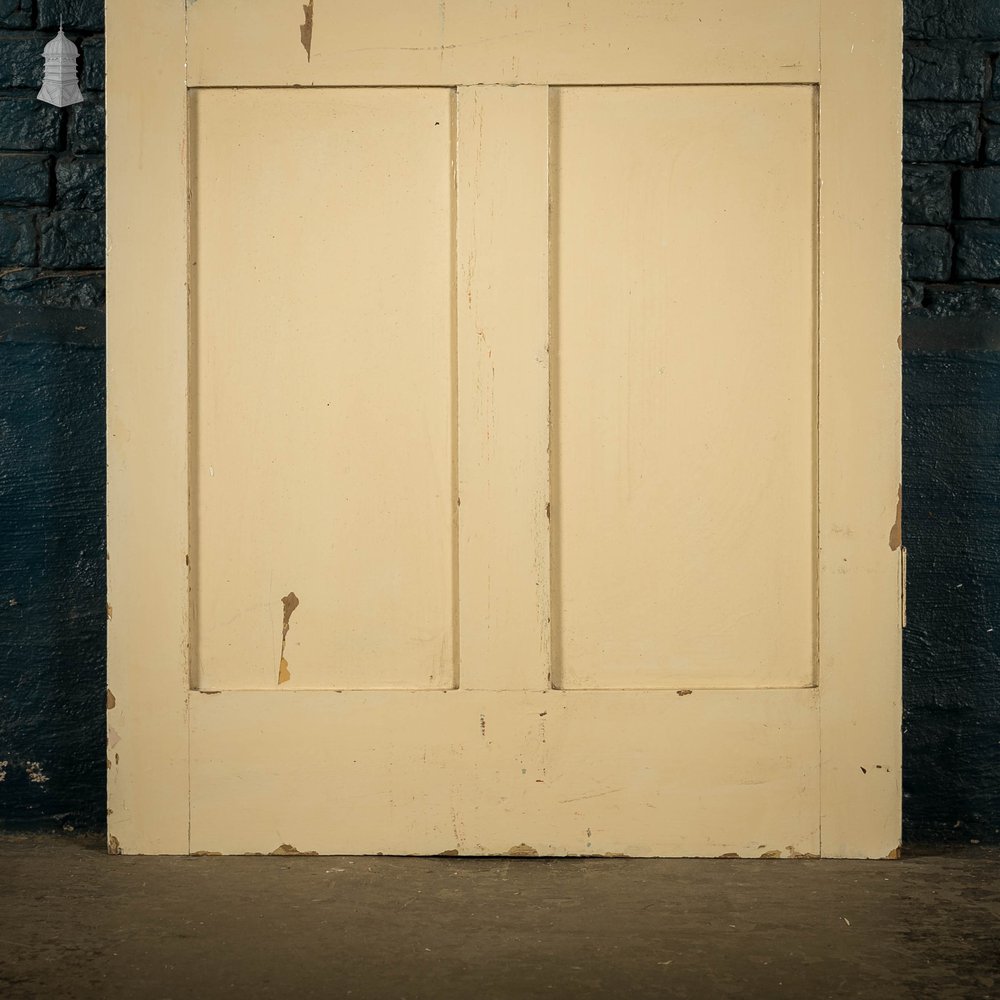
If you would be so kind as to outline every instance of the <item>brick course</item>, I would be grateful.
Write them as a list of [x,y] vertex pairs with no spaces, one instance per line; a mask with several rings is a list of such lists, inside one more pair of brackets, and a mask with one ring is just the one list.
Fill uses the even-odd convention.
[[904,280],[902,303],[904,314],[929,317],[977,317],[997,313],[1000,293],[993,285],[1000,282],[1000,114],[1000,0],[907,0],[905,5],[903,186]]
[[[104,154],[104,0],[0,0],[0,306],[99,308],[104,304],[105,185]],[[36,100],[44,69],[43,50],[63,18],[65,33],[80,49],[78,67],[85,103],[65,109],[57,109]]]

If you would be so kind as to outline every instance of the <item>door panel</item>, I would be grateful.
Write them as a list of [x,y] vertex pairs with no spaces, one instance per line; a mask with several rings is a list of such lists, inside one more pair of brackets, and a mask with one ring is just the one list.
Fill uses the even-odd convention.
[[193,571],[197,684],[204,688],[442,688],[454,685],[454,348],[452,332],[453,92],[446,89],[218,90],[195,92],[192,103],[193,201],[192,257]]
[[557,260],[554,401],[555,637],[559,686],[589,688],[797,686],[813,683],[815,603],[815,258],[814,95],[812,87],[560,88],[553,174],[553,248]]
[[280,853],[283,845],[302,852],[361,854],[560,855],[647,854],[791,858],[819,854],[818,694],[815,688],[777,691],[712,691],[680,697],[673,691],[425,692],[230,692],[193,696],[191,727],[191,851]]

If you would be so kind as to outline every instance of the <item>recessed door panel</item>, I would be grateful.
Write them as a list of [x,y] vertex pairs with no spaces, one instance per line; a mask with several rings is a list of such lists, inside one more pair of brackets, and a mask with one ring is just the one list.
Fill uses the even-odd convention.
[[453,684],[453,470],[452,91],[417,89],[218,90],[196,92],[192,104],[193,188],[193,547],[196,677],[201,688],[450,688]]
[[813,87],[562,88],[558,91],[553,160],[553,239],[556,255],[553,416],[556,676],[560,686],[590,688],[799,686],[813,683],[815,600],[815,232],[816,202]]

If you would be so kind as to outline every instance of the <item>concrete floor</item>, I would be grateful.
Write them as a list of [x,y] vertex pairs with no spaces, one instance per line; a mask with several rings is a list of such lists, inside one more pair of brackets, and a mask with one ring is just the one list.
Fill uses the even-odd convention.
[[126,998],[140,1000],[210,1000],[215,997],[473,1000],[553,998],[860,998],[941,1000],[1000,997],[1000,849],[912,852],[899,862],[570,860],[413,858],[150,858],[108,857],[95,839],[6,835],[0,838],[0,998]]

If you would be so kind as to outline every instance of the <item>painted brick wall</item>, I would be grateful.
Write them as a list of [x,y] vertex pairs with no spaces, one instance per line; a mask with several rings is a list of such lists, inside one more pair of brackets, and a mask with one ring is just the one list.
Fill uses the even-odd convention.
[[[104,303],[104,86],[103,3],[99,0],[0,0],[0,826],[98,827],[104,820],[104,666],[105,662],[104,417],[103,307]],[[81,53],[79,68],[86,102],[71,109],[59,110],[35,100],[42,76],[42,49],[58,27],[60,16]]]
[[[104,533],[103,17],[101,0],[0,0],[0,817],[0,826],[98,826],[103,822],[105,581]],[[909,627],[904,642],[906,835],[909,840],[1000,840],[1000,626],[1000,437],[1000,0],[907,0],[905,61],[904,408],[905,543],[909,554]],[[61,12],[69,36],[80,46],[85,105],[61,112],[36,102],[43,44],[54,32]]]
[[1000,0],[906,0],[904,60],[904,540],[908,553],[908,627],[904,637],[904,831],[907,840],[1000,841],[1000,352],[1000,42]]

